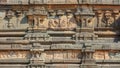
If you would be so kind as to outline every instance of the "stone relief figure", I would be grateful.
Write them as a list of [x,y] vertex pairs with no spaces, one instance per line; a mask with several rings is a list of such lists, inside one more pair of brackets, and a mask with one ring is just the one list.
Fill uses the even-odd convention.
[[56,18],[56,13],[52,11],[51,13],[50,11],[49,25],[50,28],[53,29],[57,29],[62,30],[60,29],[65,30],[69,30],[73,29],[77,26],[76,23],[76,22],[73,15],[71,11],[67,11],[66,15],[67,14],[66,16],[65,14],[62,10],[58,10],[57,12],[57,16]]
[[93,17],[88,17],[82,16],[84,17],[80,18],[79,22],[80,20],[80,27],[83,28],[93,28],[94,24],[93,21],[94,23],[95,18]]
[[96,23],[97,21],[96,25],[95,23],[96,27],[102,27],[102,24],[103,12],[102,10],[98,10],[96,13],[97,17],[96,19],[97,19]]
[[44,7],[38,7],[34,8],[34,9],[33,13],[34,12],[33,16],[34,22],[33,20],[34,24],[34,28],[48,28],[48,24],[47,13]]
[[37,50],[33,50],[32,54],[32,58],[30,59],[36,60],[34,59],[39,60],[40,60],[44,61],[45,59],[45,54],[39,50],[35,49]]
[[59,22],[59,26],[57,26],[61,29],[67,29],[67,17],[65,15],[64,11],[60,10],[58,10],[57,13]]
[[114,27],[119,27],[119,25],[120,19],[119,21],[120,15],[119,10],[115,9],[117,10],[113,10],[114,22]]
[[46,18],[42,19],[44,18],[38,18],[39,24],[39,28],[46,28],[47,30],[48,26],[48,19]]
[[24,59],[29,57],[26,55],[30,54],[26,51],[7,51],[5,52],[0,52],[0,59],[11,59],[18,58],[16,59],[20,58]]
[[67,10],[66,12],[67,16],[67,27],[69,30],[73,29],[77,27],[77,23],[73,15],[71,10]]
[[[5,10],[1,12],[1,16],[2,15],[4,16],[2,17],[0,22],[2,22],[0,26],[1,26],[2,29],[7,29],[11,28],[9,29],[22,28],[20,27],[25,28],[28,26],[26,26],[27,22],[27,17],[25,20],[25,16],[24,13],[20,12],[22,11],[17,11],[9,10],[7,11]],[[25,23],[24,24],[24,25],[21,24]]]
[[82,5],[82,8],[77,10],[76,14],[75,12],[76,21],[77,21],[79,26],[81,27],[79,28],[93,28],[94,24],[95,16],[94,18],[95,14],[94,12],[93,12],[91,7],[84,6],[84,8]]
[[5,25],[4,23],[3,28],[14,28],[15,17],[15,13],[11,10],[7,10],[9,11],[6,11],[6,17],[3,19],[7,21],[6,23],[5,21]]
[[58,27],[59,25],[59,21],[57,17],[56,16],[56,12],[54,10],[50,10],[49,13],[50,14],[49,19],[49,27],[50,29],[54,29]]
[[104,18],[103,16],[102,22],[103,20],[102,26],[106,27],[110,27],[113,26],[114,22],[114,18],[112,17],[112,13],[109,11],[105,11]]

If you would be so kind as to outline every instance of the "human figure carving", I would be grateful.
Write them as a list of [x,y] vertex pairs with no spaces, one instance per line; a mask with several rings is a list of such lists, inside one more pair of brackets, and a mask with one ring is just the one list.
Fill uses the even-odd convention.
[[65,30],[68,28],[68,23],[67,25],[68,21],[67,23],[67,18],[65,14],[62,10],[58,10],[57,13],[59,21],[59,28]]
[[103,21],[105,23],[101,24],[106,27],[110,27],[113,26],[114,18],[113,19],[112,15],[110,11],[106,11],[104,16]]
[[47,30],[48,26],[48,19],[46,18],[40,18],[39,16],[38,20],[39,24],[38,23],[40,29],[41,28],[46,28]]
[[68,29],[71,29],[69,30],[73,29],[77,27],[77,23],[73,15],[71,10],[67,10],[67,25]]
[[120,16],[119,9],[118,11],[117,9],[113,11],[114,21],[114,27],[119,27],[119,20],[120,22],[119,18]]
[[50,16],[49,17],[49,21],[48,25],[49,23],[49,28],[52,29],[54,29],[58,27],[59,25],[59,21],[56,17],[56,12],[52,10],[50,11],[49,12]]

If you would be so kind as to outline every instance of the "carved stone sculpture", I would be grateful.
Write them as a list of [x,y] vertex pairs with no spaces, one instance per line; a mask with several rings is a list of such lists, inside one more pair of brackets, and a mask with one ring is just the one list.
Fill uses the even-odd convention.
[[114,21],[114,17],[113,19],[112,15],[110,11],[105,11],[104,17],[103,20],[103,24],[101,24],[105,27],[109,27],[113,26]]
[[96,14],[97,16],[97,23],[98,21],[97,26],[98,27],[102,27],[102,22],[103,12],[100,10],[98,10]]
[[45,60],[44,57],[45,59],[44,53],[41,52],[45,50],[41,49],[33,49],[31,50],[32,52],[32,56],[31,60],[39,60],[44,61]]
[[77,21],[78,21],[81,28],[93,28],[94,24],[94,20],[95,18],[94,17],[95,15],[92,10],[90,6],[90,8],[86,6],[85,6],[81,8],[81,10],[79,9],[78,11],[77,9],[76,17]]
[[60,29],[67,29],[67,17],[65,16],[59,16],[59,25]]
[[67,11],[67,26],[69,30],[73,29],[77,27],[77,23],[73,15],[71,10],[67,10],[66,13]]
[[48,19],[46,18],[42,19],[42,18],[37,19],[39,20],[39,28],[46,28],[47,30],[48,26]]
[[58,27],[59,25],[59,21],[57,17],[56,16],[56,12],[54,10],[50,10],[52,11],[49,11],[50,16],[49,17],[49,27],[50,29],[54,29]]
[[24,59],[28,58],[28,52],[26,51],[8,51],[4,52],[0,52],[0,59],[16,59],[14,58],[20,59]]
[[119,25],[118,21],[119,23],[119,19],[120,15],[119,10],[115,9],[117,10],[113,10],[114,22],[114,27],[118,27]]
[[14,28],[14,24],[10,21],[12,21],[13,17],[15,14],[12,10],[8,10],[10,11],[7,11],[6,16],[6,20],[8,20],[8,23],[5,24],[5,27],[8,28]]

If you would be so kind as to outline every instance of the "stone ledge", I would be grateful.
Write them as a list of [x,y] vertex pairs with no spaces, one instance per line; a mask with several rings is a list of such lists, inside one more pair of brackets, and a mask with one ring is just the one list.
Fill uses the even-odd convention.
[[114,63],[112,64],[116,63],[119,63],[120,65],[120,60],[96,60],[96,63]]
[[53,60],[46,60],[45,63],[80,63],[81,61],[81,59],[75,59],[71,60],[67,59],[69,60],[65,59],[67,60],[61,59],[55,59]]
[[[0,59],[0,63],[4,63],[7,64],[5,63],[14,64],[12,63],[16,64],[20,64],[18,63],[23,64],[31,62],[28,60],[30,59]],[[0,68],[1,68],[1,67],[0,66]]]

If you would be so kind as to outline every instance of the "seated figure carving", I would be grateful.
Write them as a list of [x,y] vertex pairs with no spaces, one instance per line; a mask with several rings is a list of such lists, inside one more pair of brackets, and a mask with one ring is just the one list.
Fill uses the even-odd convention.
[[81,8],[81,11],[79,8],[75,14],[76,19],[77,23],[80,27],[81,28],[93,28],[93,24],[95,24],[93,22],[95,19],[94,15],[95,17],[95,15],[92,10],[91,7],[87,7],[87,5],[85,8],[85,6]]
[[6,16],[4,20],[6,21],[4,25],[3,24],[3,28],[14,28],[15,17],[15,13],[11,10],[10,10],[6,12]]

